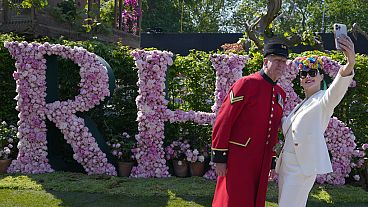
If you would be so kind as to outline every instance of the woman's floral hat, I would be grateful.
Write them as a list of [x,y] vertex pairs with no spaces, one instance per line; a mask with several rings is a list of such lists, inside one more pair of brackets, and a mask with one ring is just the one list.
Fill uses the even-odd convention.
[[311,69],[320,70],[324,69],[323,68],[323,62],[321,58],[319,56],[315,55],[311,55],[302,57],[301,58],[296,60],[296,64],[299,71],[307,71]]

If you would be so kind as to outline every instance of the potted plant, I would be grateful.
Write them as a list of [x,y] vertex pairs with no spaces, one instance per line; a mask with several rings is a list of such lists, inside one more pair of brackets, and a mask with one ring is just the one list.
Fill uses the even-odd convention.
[[186,152],[186,158],[189,163],[189,169],[191,176],[203,176],[205,168],[205,164],[207,160],[211,147],[211,141],[212,127],[209,125],[201,125],[189,122],[182,124],[182,132],[184,137],[189,140],[190,148]]
[[125,132],[118,135],[113,136],[107,143],[107,144],[110,148],[113,155],[117,158],[118,162],[118,168],[119,176],[124,177],[129,177],[132,169],[135,163],[134,154],[133,156],[132,149],[136,147],[136,142],[135,138],[130,136],[128,133]]
[[17,129],[16,127],[12,125],[8,125],[5,121],[2,121],[0,125],[0,173],[6,173],[12,159],[15,158],[18,152],[16,147],[15,146],[18,142],[17,133]]
[[188,140],[178,139],[180,140],[173,141],[170,145],[165,148],[166,156],[167,160],[172,160],[174,169],[174,172],[177,177],[187,177],[188,175],[188,163],[186,157],[186,153],[190,148],[190,146]]
[[193,149],[195,150],[188,149],[186,152],[187,161],[189,162],[189,169],[191,176],[203,176],[205,167],[205,158],[209,157],[208,156],[208,153],[206,149],[199,150],[197,149]]

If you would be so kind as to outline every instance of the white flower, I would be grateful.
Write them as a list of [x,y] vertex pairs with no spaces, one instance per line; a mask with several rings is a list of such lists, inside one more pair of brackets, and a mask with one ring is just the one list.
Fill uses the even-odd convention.
[[4,153],[6,154],[10,154],[11,151],[10,150],[8,147],[4,147]]
[[204,158],[205,160],[204,156],[200,155],[199,157],[198,155],[198,161],[200,162],[204,162]]

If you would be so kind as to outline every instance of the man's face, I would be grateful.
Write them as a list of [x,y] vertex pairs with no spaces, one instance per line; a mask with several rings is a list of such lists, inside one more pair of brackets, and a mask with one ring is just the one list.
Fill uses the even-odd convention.
[[268,73],[275,78],[278,79],[281,77],[286,70],[287,64],[287,58],[283,57],[284,56],[273,55],[269,55],[265,58],[265,62],[267,69],[268,67]]

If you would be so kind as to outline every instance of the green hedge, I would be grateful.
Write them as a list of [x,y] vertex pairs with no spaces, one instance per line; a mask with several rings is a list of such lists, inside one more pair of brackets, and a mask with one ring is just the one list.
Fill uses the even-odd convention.
[[17,115],[17,111],[15,110],[16,102],[14,98],[17,94],[15,90],[16,89],[16,85],[12,75],[15,69],[15,60],[11,56],[6,48],[4,48],[3,42],[7,40],[10,41],[15,39],[24,40],[20,38],[10,35],[5,34],[0,36],[0,93],[0,119],[4,120],[9,123],[15,124],[18,119]]
[[[78,45],[104,58],[111,66],[117,80],[117,87],[112,98],[89,112],[89,114],[96,122],[104,136],[108,138],[127,131],[131,136],[137,133],[136,115],[137,111],[135,101],[137,94],[137,76],[133,59],[130,55],[130,49],[119,44],[115,45],[94,41],[74,42],[61,39],[51,40],[47,38],[34,40],[19,37],[9,34],[2,34],[0,38],[0,100],[0,119],[14,124],[17,120],[17,111],[15,111],[15,82],[12,77],[15,62],[3,46],[4,40],[22,40],[42,42],[46,41],[71,46]],[[175,56],[173,66],[169,67],[167,74],[167,95],[170,109],[178,109],[210,112],[214,100],[215,78],[215,72],[209,59],[211,53],[192,51],[186,56]],[[353,129],[359,144],[368,142],[368,72],[368,59],[366,55],[357,55],[356,74],[357,87],[350,89],[340,105],[336,109],[334,115]],[[211,135],[211,126],[199,126],[193,123],[182,123],[178,124],[166,124],[165,134],[167,138],[164,143],[168,144],[179,137],[189,138],[195,147],[205,147],[210,143]],[[60,70],[59,80],[61,84],[60,97],[64,100],[75,96],[78,92],[77,84],[79,80],[78,67],[69,60],[60,60]],[[252,59],[247,64],[243,72],[245,76],[257,71],[261,68],[263,57],[258,51],[251,51],[250,55]],[[329,54],[316,52],[320,55],[328,56],[335,60],[344,62],[342,53],[333,52]],[[295,90],[302,98],[301,89],[296,79]],[[291,54],[292,58],[301,54]]]

